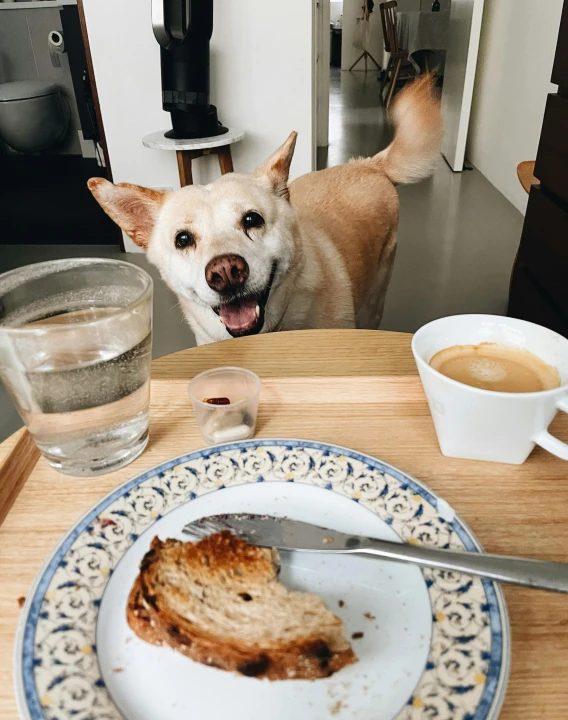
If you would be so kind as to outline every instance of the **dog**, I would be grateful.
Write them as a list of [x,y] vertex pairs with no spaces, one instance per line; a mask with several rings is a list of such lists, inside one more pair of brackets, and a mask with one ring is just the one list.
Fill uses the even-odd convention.
[[400,92],[389,116],[394,126],[394,140],[379,154],[305,175],[288,184],[297,133],[292,133],[281,147],[251,175],[229,173],[207,186],[189,186],[169,193],[127,184],[115,185],[101,178],[91,178],[89,188],[106,213],[142,248],[178,299],[199,345],[225,339],[276,331],[360,327],[378,329],[395,256],[399,213],[397,184],[417,182],[432,173],[440,150],[442,135],[441,109],[432,76],[423,75]]

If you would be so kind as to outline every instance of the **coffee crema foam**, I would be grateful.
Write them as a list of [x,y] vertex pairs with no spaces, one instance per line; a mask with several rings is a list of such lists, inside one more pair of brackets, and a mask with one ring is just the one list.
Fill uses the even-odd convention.
[[485,342],[477,345],[458,345],[447,348],[435,354],[429,363],[432,368],[455,381],[477,388],[501,392],[518,393],[537,392],[556,388],[561,385],[561,380],[557,369],[549,365],[527,350],[495,343]]

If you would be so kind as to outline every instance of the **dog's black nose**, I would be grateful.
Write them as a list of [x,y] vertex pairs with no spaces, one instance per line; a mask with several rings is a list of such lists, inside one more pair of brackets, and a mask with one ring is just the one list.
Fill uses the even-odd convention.
[[244,285],[249,276],[249,268],[247,262],[242,256],[227,254],[213,258],[207,265],[205,271],[206,281],[210,288],[220,293],[227,293],[238,289]]

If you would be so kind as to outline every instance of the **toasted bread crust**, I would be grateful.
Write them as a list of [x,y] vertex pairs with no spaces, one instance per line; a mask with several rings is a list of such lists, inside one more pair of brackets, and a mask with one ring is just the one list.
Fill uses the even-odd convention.
[[[127,605],[127,620],[131,628],[142,640],[157,645],[167,645],[197,662],[250,677],[265,678],[272,680],[299,679],[310,680],[327,677],[358,660],[347,642],[342,642],[339,650],[332,650],[326,638],[316,634],[291,643],[272,644],[268,646],[246,643],[234,638],[219,637],[176,613],[170,608],[160,589],[153,584],[155,568],[165,550],[175,543],[182,546],[192,570],[203,568],[202,558],[204,554],[208,557],[208,573],[231,571],[235,556],[240,557],[239,568],[245,575],[265,577],[274,575],[275,569],[270,560],[270,552],[246,545],[243,541],[214,536],[196,545],[169,540],[163,543],[156,538],[141,564],[141,571],[132,588]],[[342,632],[342,622],[336,617],[338,631]]]

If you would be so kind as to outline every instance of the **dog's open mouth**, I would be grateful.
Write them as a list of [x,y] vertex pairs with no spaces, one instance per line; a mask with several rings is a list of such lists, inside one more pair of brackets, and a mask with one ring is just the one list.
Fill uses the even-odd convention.
[[265,320],[265,310],[274,280],[278,264],[274,263],[267,286],[261,293],[249,294],[238,297],[213,309],[220,317],[230,335],[236,337],[258,334],[262,330]]

